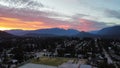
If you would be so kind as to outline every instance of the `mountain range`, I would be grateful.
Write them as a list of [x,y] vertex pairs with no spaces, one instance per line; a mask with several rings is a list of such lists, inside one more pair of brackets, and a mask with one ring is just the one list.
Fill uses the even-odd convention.
[[101,37],[112,38],[120,38],[120,26],[112,26],[114,27],[103,28],[103,29],[98,31],[96,34],[103,36]]
[[15,37],[17,37],[13,35],[3,31],[0,31],[0,41],[2,39],[6,39]]
[[27,36],[30,35],[28,36],[41,35],[50,35],[63,36],[70,36],[75,35],[79,33],[79,31],[72,29],[64,30],[66,29],[56,28],[51,28],[49,29],[41,29],[28,31],[26,30],[27,31],[23,30],[8,30],[4,32],[6,32],[14,35],[21,36]]
[[111,26],[113,27],[109,27],[101,29],[102,30],[88,32],[80,31],[72,29],[67,29],[67,30],[59,28],[55,28],[45,29],[31,30],[27,31],[29,30],[6,30],[5,32],[15,35],[20,36],[31,36],[33,37],[38,36],[43,37],[47,37],[51,36],[49,37],[60,36],[68,36],[83,37],[117,37],[118,38],[119,37],[120,39],[120,26]]

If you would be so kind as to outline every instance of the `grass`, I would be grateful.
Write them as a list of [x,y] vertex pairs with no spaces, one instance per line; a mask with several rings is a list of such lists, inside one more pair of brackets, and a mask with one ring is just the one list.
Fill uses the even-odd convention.
[[56,66],[61,65],[63,63],[68,62],[66,61],[73,59],[71,58],[58,58],[60,57],[54,58],[42,57],[40,58],[38,59],[40,60],[35,59],[31,62],[37,64],[43,64],[47,65]]

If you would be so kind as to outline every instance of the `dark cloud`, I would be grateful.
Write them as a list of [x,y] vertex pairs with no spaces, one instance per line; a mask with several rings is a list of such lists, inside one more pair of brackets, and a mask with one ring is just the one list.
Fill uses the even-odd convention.
[[110,10],[111,9],[107,9],[106,8],[105,13],[108,17],[112,17],[120,19],[120,11]]
[[73,19],[77,19],[81,18],[85,16],[89,16],[90,15],[82,14],[76,14],[72,16]]
[[14,18],[17,18],[24,21],[38,21],[43,18],[44,18],[48,19],[50,15],[51,16],[56,16],[67,17],[67,16],[55,13],[56,12],[51,12],[47,11],[47,12],[42,11],[38,11],[27,9],[19,9],[4,7],[0,7],[1,11],[0,9],[0,15],[1,17],[5,17],[12,18],[10,17]]
[[15,1],[11,0],[1,0],[0,3],[0,5],[6,6],[12,8],[31,8],[40,7],[44,7],[44,5],[40,2],[39,2],[32,0],[13,0]]
[[27,6],[34,7],[32,6],[43,7],[45,6],[41,3],[36,2],[32,1],[29,1],[27,4]]
[[2,0],[4,1],[0,1],[0,17],[16,18],[17,18],[24,21],[37,21],[39,18],[44,17],[50,14],[51,13],[40,11],[39,10],[44,7],[45,7],[41,2],[37,2],[33,0],[13,0],[15,1],[11,0]]

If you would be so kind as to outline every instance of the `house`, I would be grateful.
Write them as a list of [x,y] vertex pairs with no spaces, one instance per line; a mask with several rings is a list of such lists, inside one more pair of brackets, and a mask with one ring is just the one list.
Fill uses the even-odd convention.
[[85,55],[78,54],[78,58],[82,59],[84,56]]

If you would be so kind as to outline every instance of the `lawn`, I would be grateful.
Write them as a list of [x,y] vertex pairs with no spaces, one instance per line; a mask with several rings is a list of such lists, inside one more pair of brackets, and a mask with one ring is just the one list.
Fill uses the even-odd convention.
[[58,58],[60,57],[54,58],[42,57],[41,58],[40,57],[38,61],[38,59],[34,59],[32,62],[32,63],[39,64],[43,64],[47,65],[56,66],[61,65],[63,63],[68,62],[66,61],[73,59],[71,58]]

